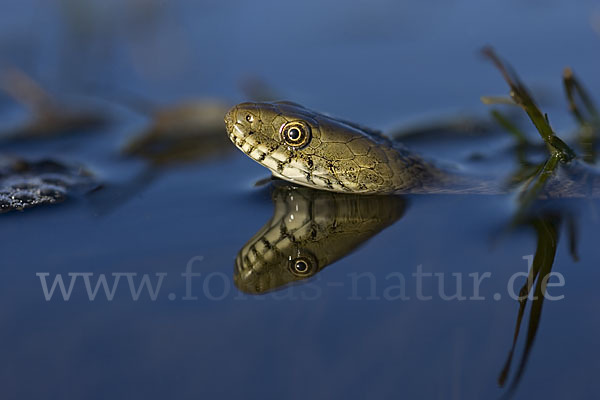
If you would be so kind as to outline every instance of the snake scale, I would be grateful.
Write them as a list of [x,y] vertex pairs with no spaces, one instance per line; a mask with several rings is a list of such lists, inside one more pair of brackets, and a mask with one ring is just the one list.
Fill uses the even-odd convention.
[[[231,141],[245,154],[271,171],[274,176],[296,184],[322,190],[342,193],[365,194],[444,193],[451,194],[499,194],[508,192],[500,183],[468,176],[462,173],[445,168],[425,159],[378,132],[360,125],[316,112],[295,103],[283,101],[268,103],[242,103],[230,109],[225,116],[225,124]],[[559,170],[548,180],[542,197],[600,197],[600,176],[576,161]]]

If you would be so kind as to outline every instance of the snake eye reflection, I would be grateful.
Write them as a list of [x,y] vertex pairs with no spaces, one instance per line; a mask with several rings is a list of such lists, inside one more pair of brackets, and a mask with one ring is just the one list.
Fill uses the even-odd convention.
[[305,257],[300,257],[290,261],[290,269],[293,274],[299,277],[306,277],[310,275],[314,272],[314,264],[309,258]]
[[283,141],[288,145],[293,147],[300,148],[306,146],[310,142],[311,136],[311,131],[309,125],[303,121],[293,121],[282,125],[280,131]]
[[301,260],[295,262],[295,270],[299,273],[304,273],[308,270],[308,266],[305,261]]

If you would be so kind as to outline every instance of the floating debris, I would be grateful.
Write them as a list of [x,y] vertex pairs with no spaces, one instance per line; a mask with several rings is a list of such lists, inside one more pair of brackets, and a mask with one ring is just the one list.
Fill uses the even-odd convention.
[[12,211],[19,211],[39,205],[63,202],[73,190],[82,189],[89,190],[97,186],[93,174],[87,170],[80,167],[69,166],[52,160],[43,160],[32,162],[19,158],[0,157],[0,213]]
[[127,143],[123,149],[123,154],[145,158],[155,164],[165,164],[173,162],[192,161],[223,153],[231,149],[225,130],[223,118],[229,107],[221,102],[213,100],[198,100],[183,103],[175,106],[162,108],[153,113],[153,122],[150,127]]
[[109,120],[107,116],[97,110],[85,110],[63,104],[53,98],[32,79],[20,70],[8,69],[0,73],[0,89],[30,110],[32,115],[30,119],[21,125],[4,132],[0,132],[0,139],[12,141],[38,139],[55,137],[97,129],[107,124]]

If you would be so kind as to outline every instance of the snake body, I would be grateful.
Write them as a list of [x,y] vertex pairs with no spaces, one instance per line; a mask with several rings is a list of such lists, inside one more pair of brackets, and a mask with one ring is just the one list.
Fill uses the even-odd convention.
[[[410,151],[401,144],[369,128],[313,111],[298,104],[289,102],[268,103],[242,103],[230,109],[225,116],[225,124],[231,141],[243,152],[254,160],[272,171],[273,175],[296,184],[322,190],[344,193],[365,194],[443,193],[499,194],[507,191],[496,182],[474,178],[439,166]],[[549,180],[543,197],[600,197],[600,177],[584,169],[573,168],[567,173],[561,171]]]

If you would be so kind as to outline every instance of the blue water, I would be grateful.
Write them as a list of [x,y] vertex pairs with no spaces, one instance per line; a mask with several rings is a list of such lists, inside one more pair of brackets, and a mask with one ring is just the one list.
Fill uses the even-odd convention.
[[[484,116],[487,110],[478,100],[483,95],[508,93],[499,73],[477,53],[487,43],[513,64],[540,99],[556,130],[567,135],[576,127],[564,104],[560,77],[563,68],[569,64],[600,100],[600,35],[596,32],[600,7],[597,2],[483,1],[426,2],[264,1],[72,1],[4,3],[0,19],[0,65],[20,67],[63,101],[104,106],[120,117],[100,133],[4,147],[1,152],[81,162],[98,174],[106,187],[89,196],[77,196],[63,204],[1,215],[2,263],[0,329],[0,399],[141,398],[382,398],[491,399],[507,393],[511,378],[503,388],[496,383],[511,346],[519,305],[506,294],[511,275],[528,270],[526,257],[536,251],[536,236],[531,228],[510,229],[515,203],[507,196],[409,196],[403,218],[307,282],[279,291],[256,296],[241,293],[232,282],[237,251],[272,217],[271,186],[255,187],[253,183],[268,176],[267,171],[237,151],[160,170],[149,184],[128,192],[147,164],[118,157],[119,147],[148,124],[148,119],[110,100],[110,93],[132,93],[155,104],[172,104],[184,98],[216,98],[230,104],[247,99],[239,86],[245,79],[260,78],[284,98],[383,130],[463,112]],[[579,262],[571,258],[564,216],[552,271],[561,273],[566,284],[548,290],[565,299],[545,302],[539,328],[515,398],[594,399],[600,388],[596,375],[600,365],[597,270],[600,260],[595,238],[599,227],[597,201],[568,202],[564,207],[577,221]],[[38,273],[46,273],[49,286],[56,274],[87,273],[106,275],[136,273],[136,283],[146,273],[153,284],[164,278],[154,301],[145,290],[133,301],[124,274],[112,302],[101,293],[90,302],[80,275],[67,302],[57,293],[47,302]],[[473,296],[471,273],[492,273],[480,286],[485,300],[446,301],[438,296],[437,281],[429,277],[422,290],[433,299],[419,301],[412,275],[420,266],[425,273],[444,273],[449,294],[453,289],[452,273],[462,273],[465,296]],[[384,295],[391,272],[406,275],[408,300],[387,300]],[[11,123],[28,114],[3,94],[0,110]],[[529,315],[526,311],[510,372],[513,379],[524,349]],[[193,259],[192,293],[186,293],[185,266]],[[362,279],[354,289],[353,279],[365,272],[375,281],[374,289]]]

